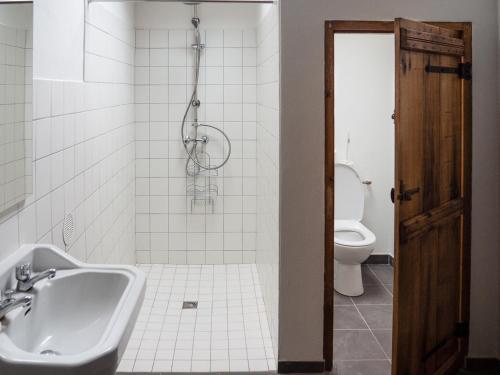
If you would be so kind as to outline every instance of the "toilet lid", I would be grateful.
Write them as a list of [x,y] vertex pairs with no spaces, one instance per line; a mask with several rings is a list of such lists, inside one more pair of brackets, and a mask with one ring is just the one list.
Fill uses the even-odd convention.
[[340,220],[355,220],[359,221],[363,218],[364,204],[364,193],[363,186],[356,171],[350,166],[343,164],[335,164],[335,203],[334,205],[335,209],[334,218]]

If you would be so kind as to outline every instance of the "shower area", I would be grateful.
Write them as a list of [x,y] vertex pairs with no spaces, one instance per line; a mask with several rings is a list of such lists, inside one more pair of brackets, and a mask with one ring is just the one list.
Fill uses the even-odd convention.
[[144,2],[131,5],[92,3],[88,7],[134,7],[134,36],[135,188],[135,263],[148,275],[147,290],[144,304],[118,372],[145,372],[274,371],[277,360],[278,267],[279,48],[278,4],[271,2],[240,3],[176,2]]

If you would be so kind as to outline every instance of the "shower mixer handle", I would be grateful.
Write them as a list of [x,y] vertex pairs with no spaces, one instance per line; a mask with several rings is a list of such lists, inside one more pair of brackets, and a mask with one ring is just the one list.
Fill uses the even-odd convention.
[[193,143],[197,143],[199,142],[203,144],[207,144],[209,142],[209,138],[207,136],[203,136],[199,138],[192,138],[188,136],[188,137],[185,138],[184,141],[185,144]]
[[191,45],[193,49],[198,50],[196,49],[201,49],[201,50],[205,49],[205,44],[199,43],[194,43]]

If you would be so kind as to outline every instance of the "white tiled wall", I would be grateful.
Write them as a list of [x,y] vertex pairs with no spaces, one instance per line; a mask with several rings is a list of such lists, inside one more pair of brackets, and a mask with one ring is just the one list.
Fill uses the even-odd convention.
[[85,26],[86,30],[85,39],[86,44],[85,55],[85,81],[94,82],[119,83],[124,85],[124,89],[129,90],[134,81],[134,53],[135,49],[134,4],[93,4],[88,7],[88,14]]
[[258,28],[257,36],[258,46],[257,53],[257,154],[257,224],[257,266],[270,327],[275,353],[277,353],[278,337],[279,268],[279,146],[280,124],[280,101],[279,68],[280,55],[279,46],[279,6],[277,3],[270,6]]
[[[64,248],[61,235],[62,221],[65,213],[73,213],[75,224],[75,239],[68,251],[79,259],[95,262],[115,262],[134,263],[133,243],[134,150],[133,107],[130,103],[132,87],[125,91],[121,85],[100,83],[82,83],[35,80],[34,130],[35,134],[34,160],[35,180],[34,209],[24,208],[20,218],[20,242],[50,242]],[[25,237],[21,234],[31,227],[34,231]]]
[[[213,207],[200,205],[191,210],[191,197],[186,195],[186,183],[191,183],[185,172],[186,155],[181,142],[181,121],[193,87],[194,68],[193,31],[187,29],[136,29],[136,68],[135,73],[136,93],[136,245],[138,263],[200,264],[255,263],[256,222],[256,30],[215,29],[202,30],[202,42],[206,44],[201,60],[199,95],[201,102],[198,121],[219,127],[227,133],[232,143],[231,159],[214,182],[219,186],[219,194]],[[227,147],[220,136],[213,132],[207,132],[210,138],[207,150],[211,155],[213,164],[219,164]],[[187,128],[192,128],[189,120]]]
[[25,168],[27,163],[31,163],[31,152],[25,154],[25,149],[31,147],[31,122],[24,119],[31,119],[31,89],[32,81],[31,77],[32,67],[31,63],[32,49],[32,42],[31,31],[25,29],[6,26],[0,24],[0,212],[11,207],[25,198],[26,189],[32,182],[31,168]]
[[[75,222],[74,240],[67,250],[78,259],[94,262],[135,263],[134,238],[135,155],[133,89],[133,7],[119,4],[110,6],[93,5],[87,20],[87,28],[95,27],[95,35],[86,41],[87,56],[96,53],[96,45],[105,40],[107,47],[97,64],[86,66],[87,82],[35,80],[33,106],[33,172],[33,193],[18,211],[1,217],[0,232],[0,256],[4,257],[24,243],[52,243],[64,248],[62,240],[62,221],[65,214],[73,213]],[[113,74],[118,71],[125,71],[127,65],[129,74]]]

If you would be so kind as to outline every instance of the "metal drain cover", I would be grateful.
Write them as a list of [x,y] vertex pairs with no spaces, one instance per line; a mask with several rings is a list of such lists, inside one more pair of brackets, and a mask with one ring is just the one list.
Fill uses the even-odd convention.
[[198,305],[198,301],[184,301],[182,307],[182,309],[197,309]]

